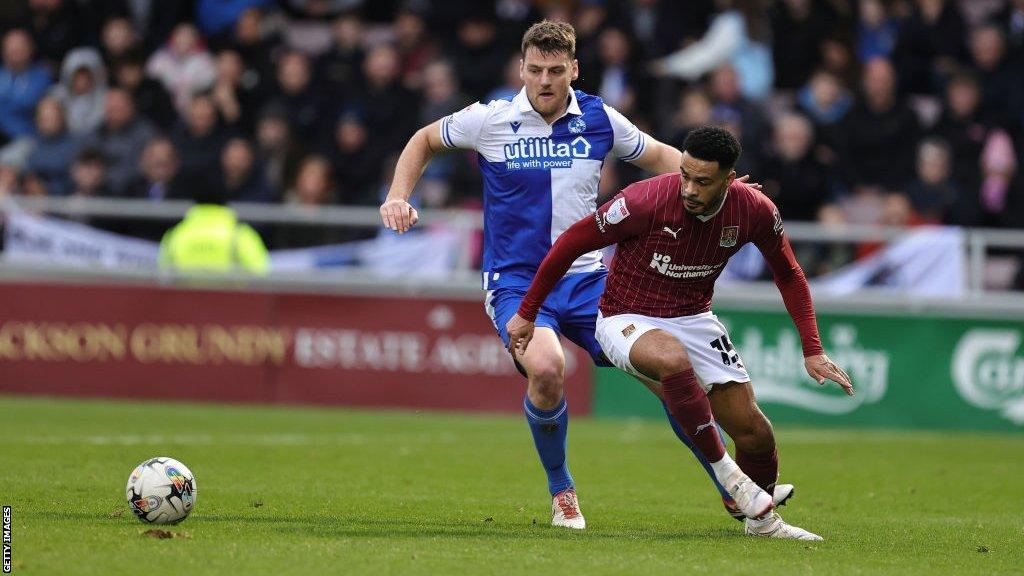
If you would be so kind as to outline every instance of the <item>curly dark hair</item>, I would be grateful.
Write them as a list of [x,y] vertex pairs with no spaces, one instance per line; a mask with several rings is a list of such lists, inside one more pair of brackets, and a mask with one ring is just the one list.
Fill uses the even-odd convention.
[[692,130],[685,139],[683,145],[683,151],[700,160],[718,162],[720,169],[732,170],[741,153],[741,145],[734,135],[724,128],[706,125]]

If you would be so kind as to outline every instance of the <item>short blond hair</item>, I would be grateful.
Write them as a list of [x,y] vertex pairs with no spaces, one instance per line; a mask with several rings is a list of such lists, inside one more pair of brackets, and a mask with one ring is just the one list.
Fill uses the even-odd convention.
[[524,34],[521,47],[524,57],[528,48],[532,46],[537,48],[541,53],[548,54],[566,53],[570,59],[575,59],[576,35],[575,30],[571,24],[549,20],[544,20],[532,25]]

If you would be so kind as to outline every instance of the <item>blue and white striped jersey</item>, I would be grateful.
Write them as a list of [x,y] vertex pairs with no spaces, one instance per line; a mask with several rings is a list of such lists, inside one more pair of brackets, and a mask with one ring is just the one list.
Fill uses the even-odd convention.
[[[484,241],[483,276],[485,289],[528,285],[552,244],[566,228],[595,211],[601,167],[608,153],[627,161],[635,160],[643,153],[648,137],[617,111],[603,104],[600,98],[578,91],[570,91],[570,102],[566,114],[550,125],[532,108],[524,89],[511,100],[495,100],[486,105],[477,103],[443,118],[440,124],[441,139],[446,147],[477,150],[484,183]],[[570,269],[570,273],[592,271],[601,268],[601,253],[596,251],[579,258]]]

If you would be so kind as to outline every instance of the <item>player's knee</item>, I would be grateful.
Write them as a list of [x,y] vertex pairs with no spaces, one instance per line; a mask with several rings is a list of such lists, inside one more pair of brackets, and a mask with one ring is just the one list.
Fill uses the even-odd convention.
[[661,356],[659,380],[668,376],[679,373],[685,370],[692,368],[692,364],[685,350],[681,347],[677,347],[665,351]]
[[545,362],[538,362],[528,370],[529,375],[528,396],[535,407],[542,409],[552,409],[561,401],[563,395],[564,381],[563,377],[564,369],[560,362],[553,360]]

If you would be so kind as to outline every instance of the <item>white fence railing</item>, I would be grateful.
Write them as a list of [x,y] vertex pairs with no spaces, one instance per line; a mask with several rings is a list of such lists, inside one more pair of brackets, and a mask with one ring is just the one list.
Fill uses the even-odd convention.
[[[25,211],[67,217],[101,217],[111,219],[174,221],[180,219],[192,204],[186,201],[170,201],[156,202],[139,199],[30,197],[12,196],[5,199],[0,207],[15,207]],[[381,225],[377,207],[343,207],[331,206],[310,208],[301,206],[246,203],[232,203],[241,219],[250,223],[295,226],[333,226],[357,228],[376,228]],[[986,266],[993,249],[1020,253],[1024,258],[1024,230],[1006,230],[973,228],[964,230],[963,248],[967,258],[967,293],[973,300],[993,295],[985,286]],[[816,223],[786,222],[787,233],[794,242],[827,244],[890,243],[905,237],[916,229],[900,227],[849,225],[827,227]],[[469,210],[428,210],[420,210],[420,224],[424,226],[440,223],[461,230],[480,230],[483,226],[481,212]],[[373,283],[372,275],[360,274],[358,270],[347,270],[342,276],[326,270],[303,278],[302,283],[338,282],[340,277],[358,278],[359,282]],[[464,265],[447,282],[448,286],[474,283],[476,275]],[[1024,299],[1024,295],[1006,295],[1010,298]]]

